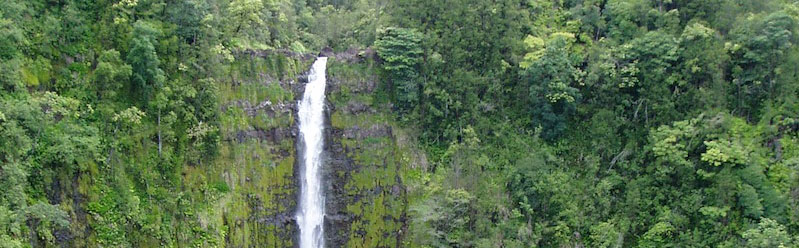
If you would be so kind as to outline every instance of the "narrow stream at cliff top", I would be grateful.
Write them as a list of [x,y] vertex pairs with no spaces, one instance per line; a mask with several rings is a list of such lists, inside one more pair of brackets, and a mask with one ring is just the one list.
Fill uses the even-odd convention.
[[322,189],[321,175],[323,143],[325,88],[326,84],[326,57],[319,57],[314,63],[310,72],[303,97],[300,103],[298,112],[300,135],[303,147],[303,156],[301,172],[301,193],[298,212],[296,216],[300,232],[299,248],[319,248],[324,246],[323,224],[325,213],[324,206],[325,202],[324,193]]

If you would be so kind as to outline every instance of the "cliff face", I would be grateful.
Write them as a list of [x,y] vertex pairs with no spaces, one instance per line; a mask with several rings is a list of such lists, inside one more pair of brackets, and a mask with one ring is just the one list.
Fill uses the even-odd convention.
[[[230,187],[230,191],[216,202],[217,212],[227,247],[296,247],[298,230],[294,220],[299,190],[298,180],[300,149],[297,145],[296,104],[302,96],[309,66],[314,60],[305,56],[289,56],[282,54],[264,54],[250,53],[239,58],[231,68],[230,81],[222,85],[223,98],[222,103],[222,131],[223,135],[220,157],[212,170],[204,172],[206,177],[217,176]],[[388,103],[376,101],[378,81],[371,61],[349,58],[339,59],[335,56],[329,60],[325,140],[325,170],[326,208],[328,215],[325,222],[327,247],[400,247],[406,227],[407,196],[403,180],[412,152],[398,140],[404,138],[402,130],[394,124]]]
[[402,178],[407,167],[407,157],[409,149],[398,143],[397,129],[393,123],[388,103],[376,101],[377,80],[370,60],[354,63],[349,63],[334,59],[329,62],[327,97],[329,103],[328,114],[328,126],[326,130],[327,172],[327,218],[325,223],[327,244],[331,247],[402,247],[402,238],[406,228],[407,194]]
[[223,137],[220,156],[214,170],[205,172],[219,177],[230,186],[230,193],[221,198],[216,204],[221,211],[221,221],[224,226],[225,242],[227,247],[290,247],[295,245],[297,228],[293,219],[296,206],[296,196],[299,187],[296,180],[296,153],[295,144],[297,134],[296,117],[296,102],[302,95],[304,74],[312,60],[305,57],[294,58],[281,54],[265,54],[250,53],[240,57],[231,69],[230,82],[223,85],[222,114],[222,129]]

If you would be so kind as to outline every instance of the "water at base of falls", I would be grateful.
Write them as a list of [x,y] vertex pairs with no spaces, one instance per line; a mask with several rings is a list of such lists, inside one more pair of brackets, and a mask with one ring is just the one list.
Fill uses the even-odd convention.
[[304,149],[301,173],[301,193],[298,212],[296,217],[300,232],[299,248],[320,248],[324,246],[323,225],[325,213],[324,207],[325,201],[322,189],[321,174],[323,143],[324,113],[325,90],[326,82],[326,57],[319,57],[313,64],[302,100],[299,104],[298,112],[300,135]]

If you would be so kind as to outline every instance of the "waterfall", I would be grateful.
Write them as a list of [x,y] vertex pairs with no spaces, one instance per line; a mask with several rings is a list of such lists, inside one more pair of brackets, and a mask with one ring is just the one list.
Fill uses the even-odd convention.
[[300,248],[319,248],[324,246],[323,225],[325,213],[324,207],[325,201],[322,189],[321,174],[323,143],[324,113],[324,106],[326,79],[326,57],[319,57],[314,63],[310,72],[309,81],[306,85],[304,94],[298,109],[300,135],[304,148],[301,173],[301,193],[298,212],[296,216],[300,232]]

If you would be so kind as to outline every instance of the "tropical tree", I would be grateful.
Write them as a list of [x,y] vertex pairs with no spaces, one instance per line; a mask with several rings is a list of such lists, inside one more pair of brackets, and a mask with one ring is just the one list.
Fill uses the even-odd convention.
[[418,104],[420,93],[419,65],[420,65],[423,52],[421,46],[421,34],[414,30],[401,28],[388,28],[380,31],[375,46],[378,54],[384,63],[382,67],[386,74],[387,81],[391,83],[389,87],[393,92],[399,108],[403,113],[407,113],[414,108]]

